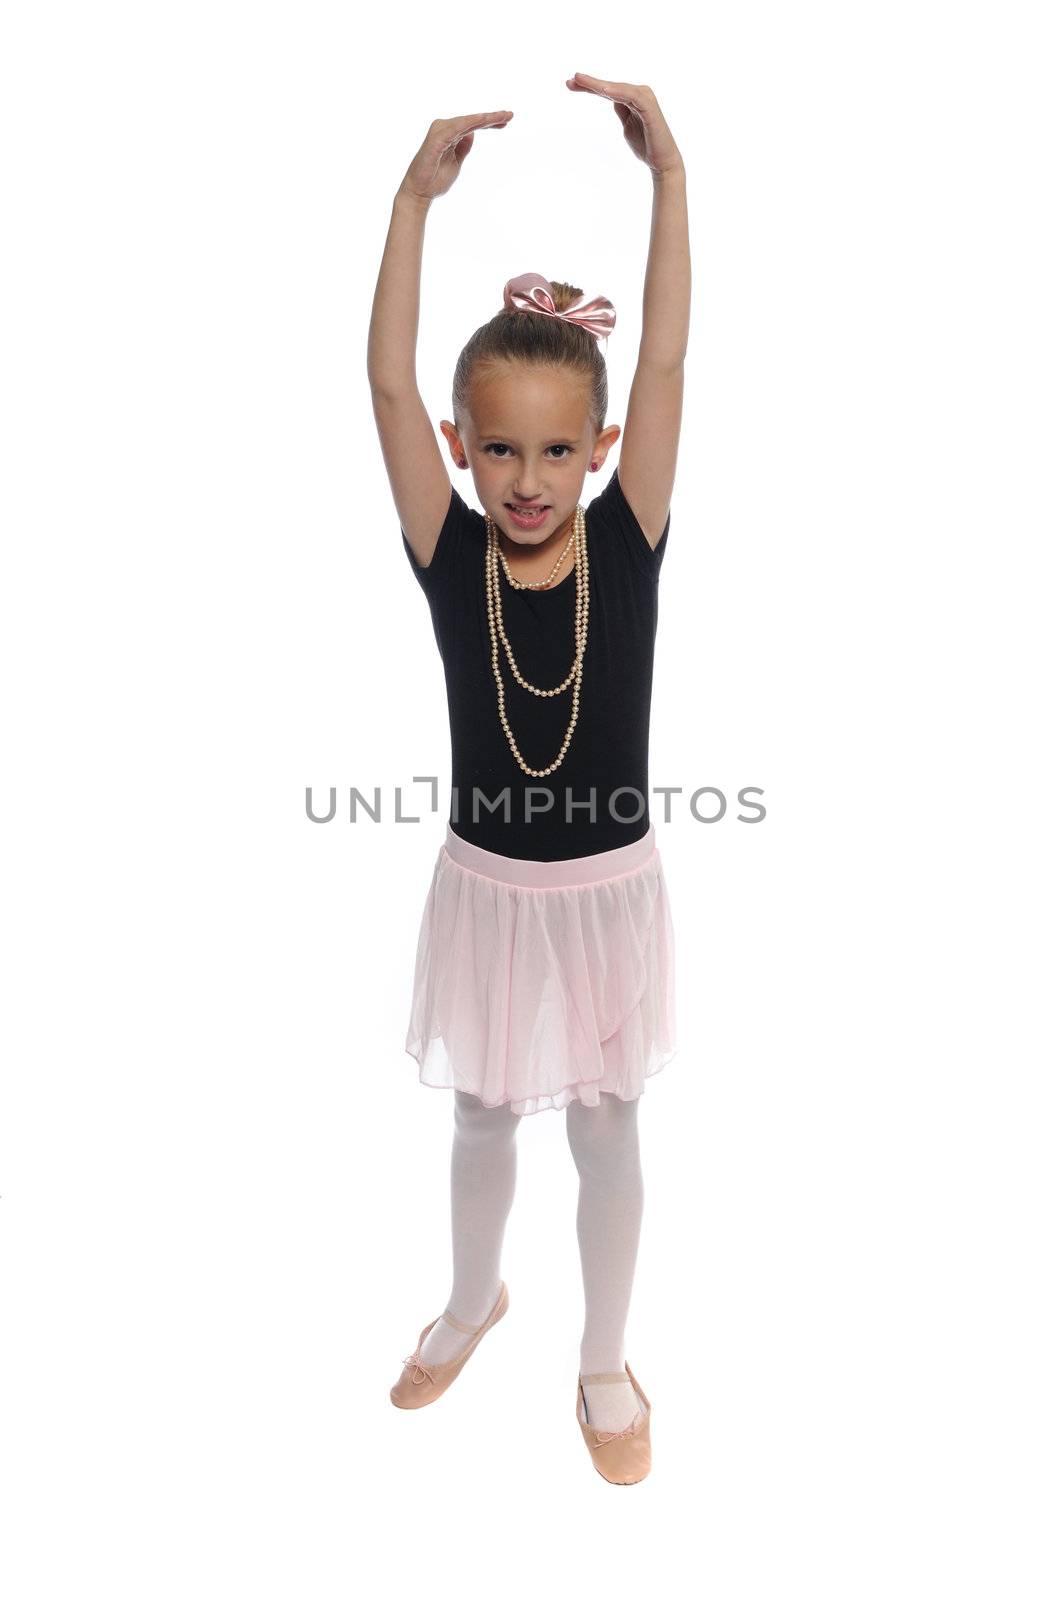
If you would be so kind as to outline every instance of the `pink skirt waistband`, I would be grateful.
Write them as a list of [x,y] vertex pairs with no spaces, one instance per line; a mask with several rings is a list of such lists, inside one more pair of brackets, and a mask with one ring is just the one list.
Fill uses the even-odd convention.
[[576,887],[600,882],[636,871],[652,858],[657,848],[654,827],[651,823],[646,834],[629,844],[587,856],[548,861],[515,858],[489,851],[467,841],[456,834],[448,821],[443,849],[457,864],[482,876],[519,887],[538,888]]

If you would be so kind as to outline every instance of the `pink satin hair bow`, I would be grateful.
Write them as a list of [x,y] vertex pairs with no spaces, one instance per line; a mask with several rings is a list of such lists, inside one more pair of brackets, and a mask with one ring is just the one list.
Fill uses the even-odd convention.
[[587,297],[563,312],[556,309],[549,283],[541,274],[529,272],[510,279],[503,290],[505,308],[557,316],[583,327],[596,336],[607,339],[614,328],[616,317],[614,305],[603,296]]

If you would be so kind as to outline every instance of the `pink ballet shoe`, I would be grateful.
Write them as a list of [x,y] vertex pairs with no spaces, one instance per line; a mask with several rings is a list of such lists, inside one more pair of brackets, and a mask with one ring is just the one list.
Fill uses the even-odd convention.
[[[647,1476],[651,1468],[650,1403],[627,1363],[624,1371],[583,1375],[578,1378],[576,1413],[584,1439],[596,1470],[609,1482],[616,1484],[634,1484]],[[583,1389],[584,1384],[629,1381],[644,1408],[625,1428],[614,1432],[593,1428],[585,1419],[588,1414]]]
[[473,1335],[465,1349],[449,1361],[429,1365],[420,1360],[420,1353],[425,1337],[438,1319],[434,1318],[422,1329],[416,1351],[405,1359],[403,1372],[390,1391],[391,1402],[401,1409],[418,1409],[438,1399],[454,1381],[488,1329],[501,1319],[508,1309],[509,1301],[507,1286],[503,1281],[494,1307],[483,1323],[476,1327],[459,1322],[447,1310],[442,1313],[443,1320],[456,1329]]

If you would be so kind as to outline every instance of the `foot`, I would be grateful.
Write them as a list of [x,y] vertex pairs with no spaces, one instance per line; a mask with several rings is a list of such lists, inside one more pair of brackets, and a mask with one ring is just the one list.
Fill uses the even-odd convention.
[[462,1328],[457,1328],[441,1316],[433,1325],[425,1337],[420,1352],[420,1359],[429,1365],[451,1361],[457,1357],[467,1348],[472,1336],[489,1316],[498,1299],[501,1289],[501,1279],[484,1308],[474,1321],[466,1316],[458,1316],[448,1305],[447,1310],[454,1320],[463,1324]]
[[639,1418],[645,1409],[625,1373],[622,1381],[619,1377],[605,1382],[584,1382],[582,1386],[585,1420],[593,1428],[610,1432],[620,1431]]

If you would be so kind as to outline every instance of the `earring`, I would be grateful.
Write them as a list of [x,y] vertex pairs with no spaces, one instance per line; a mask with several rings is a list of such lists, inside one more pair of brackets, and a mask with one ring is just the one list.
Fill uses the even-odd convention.
[[597,462],[590,462],[590,470],[595,471],[599,470],[601,464]]
[[467,467],[467,461],[463,456],[459,461],[458,465],[462,468]]

